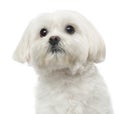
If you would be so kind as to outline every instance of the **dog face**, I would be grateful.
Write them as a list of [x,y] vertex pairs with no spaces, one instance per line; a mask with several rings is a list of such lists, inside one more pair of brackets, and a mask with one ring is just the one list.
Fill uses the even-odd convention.
[[79,14],[75,12],[67,11],[57,11],[57,12],[46,14],[44,14],[32,20],[26,29],[23,35],[23,37],[18,46],[15,52],[14,57],[17,61],[22,62],[28,62],[38,68],[48,68],[59,69],[68,68],[76,64],[76,63],[81,65],[88,62],[95,62],[97,63],[103,61],[105,56],[105,48],[104,43],[99,34],[91,24],[84,17]]

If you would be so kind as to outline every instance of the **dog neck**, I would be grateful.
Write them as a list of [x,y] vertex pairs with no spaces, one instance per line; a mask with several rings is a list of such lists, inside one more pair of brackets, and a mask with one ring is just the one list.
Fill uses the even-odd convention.
[[78,68],[78,67],[72,69],[68,68],[61,69],[57,70],[49,71],[51,72],[46,71],[40,72],[39,75],[38,80],[38,84],[41,84],[46,86],[52,89],[52,88],[56,86],[60,86],[65,84],[76,83],[77,80],[85,79],[86,77],[90,77],[94,75],[96,68],[94,64],[89,64],[82,66]]
[[47,69],[39,70],[40,78],[41,76],[45,78],[49,78],[50,77],[51,79],[51,75],[53,77],[73,77],[77,75],[81,76],[88,72],[90,70],[95,66],[93,63],[87,63],[85,64],[81,64],[83,65],[77,64],[76,64],[73,66],[68,68],[58,69],[54,69],[50,70],[52,69]]

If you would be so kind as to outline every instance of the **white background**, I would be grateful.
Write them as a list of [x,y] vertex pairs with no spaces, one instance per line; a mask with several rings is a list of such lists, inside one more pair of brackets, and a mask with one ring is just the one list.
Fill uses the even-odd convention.
[[12,54],[21,37],[23,32],[29,21],[40,13],[52,11],[59,9],[63,9],[74,10],[78,11],[91,21],[104,38],[106,45],[107,51],[106,58],[105,62],[97,65],[107,84],[111,95],[114,110],[115,114],[120,114],[120,5],[119,0],[1,0],[0,3],[0,114],[34,114],[34,91],[37,77],[36,74],[32,68],[25,64],[25,65],[16,62],[12,60]]

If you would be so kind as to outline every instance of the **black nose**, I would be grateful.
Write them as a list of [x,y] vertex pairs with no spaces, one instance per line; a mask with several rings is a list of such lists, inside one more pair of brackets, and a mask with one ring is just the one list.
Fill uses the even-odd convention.
[[58,45],[59,41],[60,41],[60,37],[58,36],[51,36],[49,40],[49,43],[53,46]]

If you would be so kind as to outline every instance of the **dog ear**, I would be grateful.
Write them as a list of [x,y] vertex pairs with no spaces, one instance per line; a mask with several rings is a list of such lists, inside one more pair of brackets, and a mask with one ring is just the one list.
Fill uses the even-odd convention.
[[14,60],[15,60],[22,63],[29,62],[30,56],[29,56],[30,42],[30,36],[31,38],[30,34],[31,24],[31,22],[27,27],[23,34],[22,38],[19,43],[13,55]]
[[88,61],[91,61],[97,63],[104,61],[105,57],[105,51],[106,53],[105,46],[104,42],[100,35],[91,24],[90,30],[88,34],[88,40],[89,48],[88,57]]

